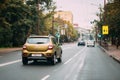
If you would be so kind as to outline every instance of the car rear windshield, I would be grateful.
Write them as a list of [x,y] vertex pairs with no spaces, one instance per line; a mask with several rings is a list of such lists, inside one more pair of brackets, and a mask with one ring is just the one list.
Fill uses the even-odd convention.
[[45,44],[49,42],[49,38],[47,37],[31,37],[27,39],[27,42],[31,44]]

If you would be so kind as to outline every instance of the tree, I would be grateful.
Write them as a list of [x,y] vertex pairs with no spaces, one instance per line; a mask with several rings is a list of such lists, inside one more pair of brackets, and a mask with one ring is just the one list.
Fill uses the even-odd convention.
[[4,10],[6,9],[6,4],[10,1],[8,0],[1,0],[0,3],[0,47],[2,47],[11,46],[11,42],[12,34],[11,35],[12,31],[11,29],[11,25],[8,21],[7,23],[4,13],[5,14]]
[[[52,10],[54,6],[52,2],[52,0],[29,0],[29,1],[27,0],[26,4],[24,4],[23,0],[1,0],[0,3],[0,46],[2,47],[7,46],[5,47],[12,46],[18,46],[23,45],[23,42],[24,44],[26,38],[31,34],[36,34],[37,30],[41,31],[40,32],[39,34],[48,34],[49,32],[49,26],[50,28],[49,24],[46,23],[50,22],[52,22],[47,20],[51,17],[52,14],[48,12],[48,14],[45,14],[44,12]],[[41,8],[39,9],[38,10],[37,4],[41,4]],[[38,23],[38,21],[39,22],[39,26]],[[38,27],[35,26],[37,26],[38,24]],[[38,20],[39,18],[39,21]]]
[[[51,14],[50,10],[51,12],[54,8],[55,7],[54,4],[53,0],[28,0],[27,2],[27,6],[28,5],[36,7],[36,13],[37,11],[36,16],[36,26],[34,26],[33,30],[35,30],[31,33],[38,34],[44,34],[45,32],[46,27],[45,26],[46,22],[44,22],[48,19],[46,18],[50,18],[53,14]],[[44,14],[47,12],[48,12],[48,14]],[[34,33],[35,32],[37,33]]]
[[1,43],[0,44],[3,48],[3,46],[9,47],[7,46],[17,46],[22,45],[25,40],[26,36],[28,33],[30,26],[32,23],[28,16],[31,14],[29,13],[31,13],[29,8],[25,5],[23,3],[21,0],[7,0],[3,3],[1,4],[5,6],[5,7],[1,9],[0,14],[0,22],[1,22],[0,27],[0,31],[1,35],[0,33],[1,37],[0,35],[1,40],[0,38],[1,42],[0,40]]
[[115,43],[114,42],[116,41],[113,41],[117,38],[120,38],[120,9],[119,11],[120,7],[120,0],[114,0],[114,2],[112,3],[107,4],[105,7],[106,18],[106,22],[109,26],[110,31],[109,29],[110,33],[109,36],[112,37],[112,41],[114,45]]
[[100,18],[100,22],[99,20],[94,20],[94,21],[98,27],[99,31],[101,31],[101,28],[99,28],[103,26],[101,25],[105,25],[105,24],[109,26],[109,33],[108,37],[109,37],[111,41],[112,39],[113,44],[115,44],[115,40],[117,37],[120,38],[120,9],[119,11],[120,7],[120,0],[109,0],[109,4],[108,2],[104,7],[104,12],[100,11],[101,17],[98,18]]

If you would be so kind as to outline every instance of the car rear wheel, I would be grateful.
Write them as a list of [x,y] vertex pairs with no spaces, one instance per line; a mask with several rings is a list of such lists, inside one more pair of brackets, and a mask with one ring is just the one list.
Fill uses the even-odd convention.
[[52,59],[51,60],[51,64],[54,65],[56,64],[56,59],[57,61],[56,56],[57,55],[53,55]]
[[62,62],[62,61],[61,57],[57,59],[59,61],[57,62]]
[[28,63],[28,59],[25,57],[23,57],[22,60],[23,65],[27,65]]
[[62,53],[61,51],[61,55],[58,59],[57,57],[58,62],[62,62]]

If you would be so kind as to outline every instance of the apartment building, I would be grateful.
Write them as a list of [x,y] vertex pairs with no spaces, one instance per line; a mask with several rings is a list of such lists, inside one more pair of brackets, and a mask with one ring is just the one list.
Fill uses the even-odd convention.
[[54,18],[60,18],[66,21],[69,21],[72,25],[73,23],[73,16],[72,12],[68,11],[58,11],[54,14]]

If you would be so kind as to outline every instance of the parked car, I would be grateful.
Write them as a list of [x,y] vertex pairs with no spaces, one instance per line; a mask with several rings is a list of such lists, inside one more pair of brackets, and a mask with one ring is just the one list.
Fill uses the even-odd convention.
[[81,39],[78,43],[78,46],[82,45],[85,46],[85,40]]
[[56,65],[56,61],[61,62],[62,60],[62,50],[61,45],[57,43],[56,38],[52,36],[39,36],[33,35],[35,36],[31,36],[27,38],[26,42],[23,47],[22,52],[22,61],[23,65],[29,64],[28,63],[28,61],[31,60],[35,61],[40,60],[47,60],[45,61],[49,62],[54,65],[55,63]]

